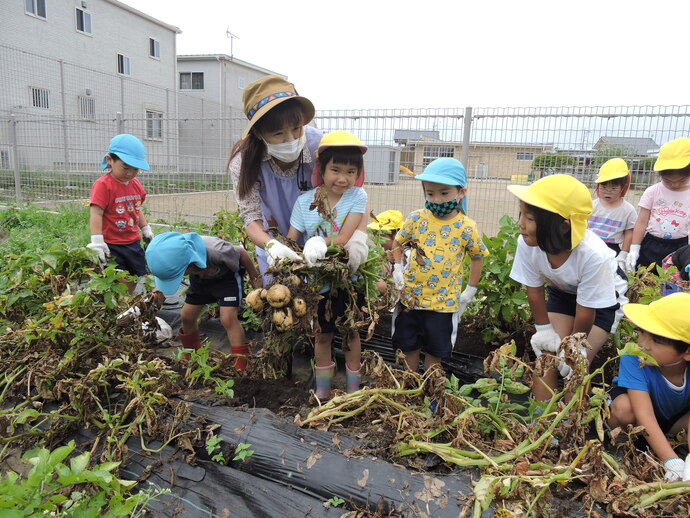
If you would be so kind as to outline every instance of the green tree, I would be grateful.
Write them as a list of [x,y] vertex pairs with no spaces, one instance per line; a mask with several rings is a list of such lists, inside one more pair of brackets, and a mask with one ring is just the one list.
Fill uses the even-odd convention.
[[630,168],[631,159],[635,157],[639,156],[636,150],[628,146],[612,144],[614,145],[604,145],[594,150],[594,157],[589,167],[598,169],[605,162],[613,158],[623,158],[627,163]]
[[576,160],[574,157],[558,152],[547,152],[536,156],[531,164],[531,169],[535,180],[548,175],[567,172],[570,169],[576,165]]

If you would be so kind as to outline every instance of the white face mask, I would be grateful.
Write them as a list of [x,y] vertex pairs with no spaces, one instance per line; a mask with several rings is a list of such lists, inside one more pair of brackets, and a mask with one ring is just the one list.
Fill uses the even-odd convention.
[[266,141],[265,143],[268,153],[273,157],[281,162],[288,163],[296,161],[299,157],[306,144],[306,134],[303,134],[300,138],[289,142],[278,144],[270,144]]

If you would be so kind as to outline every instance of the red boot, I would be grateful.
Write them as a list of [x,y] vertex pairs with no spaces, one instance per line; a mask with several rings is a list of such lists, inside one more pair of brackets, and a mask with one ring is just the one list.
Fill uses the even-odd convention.
[[251,354],[249,344],[242,344],[244,345],[232,346],[231,344],[231,354],[236,355],[234,359],[233,365],[236,371],[243,371],[247,368],[248,358]]
[[[178,336],[182,344],[183,348],[190,349],[198,350],[201,346],[200,337],[200,333],[198,329],[192,333],[184,334],[182,329],[179,330]],[[184,361],[188,361],[190,354],[185,354],[183,358]]]

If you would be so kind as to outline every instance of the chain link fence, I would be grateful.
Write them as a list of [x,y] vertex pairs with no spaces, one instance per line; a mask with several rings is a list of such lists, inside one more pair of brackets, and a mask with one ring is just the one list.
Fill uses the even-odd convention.
[[[236,210],[226,166],[231,147],[247,122],[242,111],[178,91],[160,88],[128,78],[34,55],[26,61],[27,52],[0,46],[0,62],[17,64],[30,61],[32,69],[26,72],[40,88],[25,85],[19,77],[6,78],[0,92],[0,204],[36,202],[51,204],[65,200],[88,200],[90,185],[101,175],[100,163],[112,135],[125,132],[139,136],[146,144],[151,170],[139,176],[149,195],[145,206],[156,220],[210,221],[218,209]],[[505,189],[509,183],[526,182],[557,172],[572,174],[591,186],[601,163],[612,157],[626,158],[634,178],[628,199],[635,205],[643,189],[658,180],[651,167],[660,146],[671,139],[690,135],[690,106],[597,106],[591,107],[461,108],[338,110],[318,110],[313,124],[326,132],[342,128],[355,134],[370,148],[365,158],[366,184],[372,212],[397,209],[405,213],[424,205],[420,184],[409,175],[420,172],[433,158],[451,156],[462,160],[468,170],[468,210],[482,232],[493,235],[503,214],[517,216],[517,203]]]

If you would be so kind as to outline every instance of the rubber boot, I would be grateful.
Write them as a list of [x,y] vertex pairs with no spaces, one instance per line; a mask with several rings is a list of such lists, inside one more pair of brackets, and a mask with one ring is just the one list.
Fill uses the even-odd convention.
[[[181,328],[178,334],[178,336],[183,347],[183,348],[190,349],[198,350],[201,346],[200,337],[200,333],[198,329],[190,334],[185,334]],[[190,354],[185,354],[183,358],[184,361],[188,361],[190,357]]]
[[346,392],[351,393],[356,391],[360,389],[361,376],[358,369],[354,371],[352,370],[346,365]]
[[249,344],[242,344],[244,345],[232,346],[231,344],[231,354],[235,355],[233,362],[233,366],[237,372],[244,371],[246,368],[248,363],[248,359],[250,355],[250,348]]
[[318,399],[326,399],[330,396],[332,379],[334,375],[335,367],[335,363],[331,362],[328,366],[315,366],[315,375],[316,389],[315,393]]

